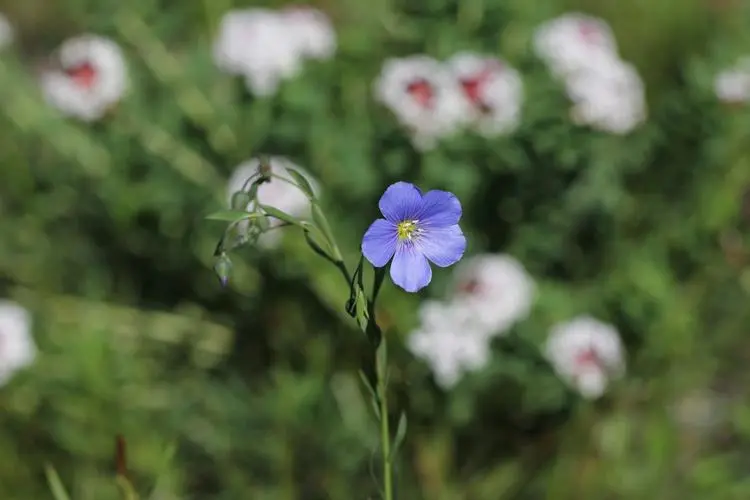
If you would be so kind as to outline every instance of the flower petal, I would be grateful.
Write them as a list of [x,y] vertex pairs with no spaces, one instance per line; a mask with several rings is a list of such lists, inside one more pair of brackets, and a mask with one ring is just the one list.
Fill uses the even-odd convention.
[[422,198],[422,205],[417,218],[425,224],[433,226],[448,226],[457,224],[461,217],[462,213],[461,203],[455,195],[449,192],[440,190],[433,190],[426,193]]
[[397,182],[388,187],[380,199],[379,204],[380,211],[387,220],[394,223],[416,218],[422,203],[422,196],[421,192],[415,185],[405,182]]
[[363,254],[368,261],[375,267],[384,267],[393,256],[396,250],[397,238],[397,229],[394,224],[384,219],[378,219],[371,224],[363,238],[361,248]]
[[425,257],[414,245],[408,244],[402,244],[397,247],[394,259],[391,265],[390,274],[394,283],[406,291],[411,293],[419,291],[430,283],[432,276],[432,272],[429,263]]
[[431,262],[440,267],[446,267],[456,263],[462,258],[466,248],[466,239],[458,225],[455,224],[447,227],[432,227],[426,230],[424,235],[420,237],[416,244],[419,251]]

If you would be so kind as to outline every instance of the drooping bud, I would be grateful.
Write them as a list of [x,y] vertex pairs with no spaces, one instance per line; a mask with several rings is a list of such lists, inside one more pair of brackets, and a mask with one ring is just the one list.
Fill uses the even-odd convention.
[[249,193],[245,191],[239,191],[232,194],[231,205],[231,210],[246,210],[251,201],[251,197]]
[[231,271],[232,265],[231,261],[226,253],[222,253],[218,258],[214,268],[216,274],[222,287],[226,287],[228,283]]

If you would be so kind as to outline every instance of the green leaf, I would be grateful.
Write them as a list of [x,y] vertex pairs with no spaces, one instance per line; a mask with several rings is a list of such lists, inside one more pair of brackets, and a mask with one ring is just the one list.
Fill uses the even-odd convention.
[[121,492],[123,500],[139,500],[139,497],[129,480],[125,476],[119,475],[116,478],[117,483]]
[[284,222],[300,227],[304,227],[300,220],[283,211],[271,206],[264,205],[260,205],[260,208],[268,215],[276,218]]
[[311,201],[315,200],[315,194],[313,189],[311,185],[304,175],[298,171],[292,168],[285,168],[289,174],[292,178],[295,183],[305,194]]
[[377,396],[376,391],[372,386],[370,382],[365,374],[362,370],[359,370],[359,375],[362,382],[370,396],[370,403],[376,418],[376,419],[380,420],[380,415],[379,400]]
[[221,211],[215,212],[205,218],[209,220],[214,220],[235,223],[245,219],[250,219],[258,217],[260,214],[248,212],[237,210],[225,210]]
[[342,257],[337,245],[329,223],[319,204],[313,201],[312,206],[312,216],[315,223],[320,229],[324,237],[326,238],[333,253],[332,256],[337,260],[342,260]]
[[70,500],[70,497],[66,491],[59,476],[55,470],[51,465],[47,464],[45,466],[45,472],[49,486],[55,499],[56,500]]
[[387,366],[388,362],[387,357],[387,343],[384,337],[381,342],[376,351],[376,369],[378,370],[379,376],[381,380],[385,380],[385,375],[387,371]]
[[390,460],[392,460],[396,455],[406,436],[407,430],[407,418],[405,412],[402,411],[399,420],[396,433],[391,449]]
[[330,253],[319,244],[314,237],[312,232],[306,228],[304,232],[304,236],[306,241],[312,250],[317,254],[334,264],[338,263],[330,256]]
[[375,390],[372,386],[369,380],[363,370],[359,369],[358,373],[363,384],[369,393],[372,399],[377,400],[377,396]]

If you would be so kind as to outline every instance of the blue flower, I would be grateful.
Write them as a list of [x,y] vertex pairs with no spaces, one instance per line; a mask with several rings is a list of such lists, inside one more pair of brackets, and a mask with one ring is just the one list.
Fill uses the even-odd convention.
[[440,267],[447,267],[460,260],[466,248],[466,240],[458,224],[462,211],[461,204],[455,195],[446,191],[434,190],[423,194],[414,184],[398,182],[388,187],[379,201],[379,208],[385,218],[376,220],[365,233],[362,243],[362,253],[374,267],[384,267],[392,259],[390,274],[394,283],[408,292],[416,292],[429,284],[432,277],[430,262]]

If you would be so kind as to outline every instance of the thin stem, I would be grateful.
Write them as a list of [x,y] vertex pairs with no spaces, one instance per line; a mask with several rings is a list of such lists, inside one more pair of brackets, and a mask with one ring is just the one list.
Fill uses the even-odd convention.
[[380,415],[381,448],[382,452],[383,468],[384,496],[384,500],[393,500],[393,485],[391,459],[389,422],[388,413],[386,376],[383,372],[383,364],[376,359],[376,369]]

